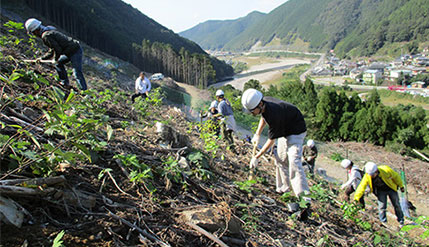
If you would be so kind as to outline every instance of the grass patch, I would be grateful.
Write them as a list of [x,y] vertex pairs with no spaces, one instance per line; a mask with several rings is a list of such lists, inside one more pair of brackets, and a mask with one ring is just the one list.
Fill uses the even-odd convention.
[[400,104],[405,105],[411,104],[416,106],[420,106],[425,110],[428,115],[429,111],[429,98],[418,95],[413,95],[406,93],[401,93],[393,91],[387,90],[385,90],[381,89],[383,90],[378,90],[381,100],[382,103],[387,106],[396,106]]

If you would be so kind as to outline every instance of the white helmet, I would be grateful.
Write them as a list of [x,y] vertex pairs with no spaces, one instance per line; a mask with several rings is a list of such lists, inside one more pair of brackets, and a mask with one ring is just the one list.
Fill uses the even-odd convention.
[[369,174],[369,175],[373,175],[378,169],[376,164],[373,162],[367,162],[365,165],[365,172]]
[[40,27],[41,23],[42,22],[34,18],[32,18],[28,19],[25,23],[25,27],[27,31],[27,32],[31,33],[35,31],[36,29]]
[[255,109],[261,101],[263,97],[263,94],[259,91],[255,89],[247,89],[243,94],[241,100],[242,104],[245,109],[250,111],[251,110]]
[[341,166],[346,169],[347,168],[352,165],[352,162],[350,160],[346,159],[344,159],[343,161],[342,159]]
[[221,96],[225,95],[224,94],[223,90],[220,90],[220,89],[216,91],[216,97]]
[[314,140],[311,139],[307,141],[307,146],[311,148],[314,147],[315,143]]
[[218,101],[214,100],[215,101],[212,101],[210,105],[210,109],[213,108],[217,108],[218,104]]

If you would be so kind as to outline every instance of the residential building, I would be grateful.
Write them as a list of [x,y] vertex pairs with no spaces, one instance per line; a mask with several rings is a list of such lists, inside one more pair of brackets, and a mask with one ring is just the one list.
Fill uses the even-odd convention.
[[382,79],[382,72],[381,72],[378,70],[369,70],[371,69],[367,70],[363,73],[363,78],[364,83],[369,84],[373,84],[377,85]]
[[402,75],[406,75],[411,76],[412,74],[412,70],[408,70],[403,69],[399,70],[394,70],[390,71],[390,79],[396,79],[400,77]]
[[425,82],[421,81],[419,81],[411,83],[411,87],[414,88],[426,88]]

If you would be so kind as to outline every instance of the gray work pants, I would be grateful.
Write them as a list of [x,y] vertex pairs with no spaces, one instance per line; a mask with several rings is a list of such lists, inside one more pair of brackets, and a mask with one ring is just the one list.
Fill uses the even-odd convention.
[[296,196],[303,194],[301,193],[308,194],[309,192],[309,187],[304,170],[302,166],[302,145],[307,132],[305,132],[298,135],[290,135],[285,138],[283,137],[278,139],[277,157],[275,162],[276,168],[276,187],[277,192],[285,192],[289,190],[291,185]]

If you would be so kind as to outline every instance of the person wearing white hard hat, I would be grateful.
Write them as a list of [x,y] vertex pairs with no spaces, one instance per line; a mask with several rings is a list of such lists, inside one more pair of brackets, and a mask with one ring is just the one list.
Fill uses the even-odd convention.
[[54,58],[56,63],[55,68],[59,76],[62,85],[66,87],[70,87],[66,69],[64,65],[70,61],[72,64],[74,76],[81,90],[87,90],[87,85],[82,72],[82,65],[83,51],[78,41],[61,33],[51,26],[46,27],[42,25],[41,21],[34,18],[30,18],[25,23],[25,27],[28,33],[36,36],[42,39],[45,45],[51,49],[42,57],[36,60],[44,60]]
[[262,93],[255,89],[248,89],[243,93],[241,101],[244,108],[255,116],[261,115],[258,127],[252,140],[253,145],[258,145],[263,128],[268,124],[268,139],[259,152],[253,156],[249,166],[254,167],[258,164],[258,159],[278,140],[276,159],[276,192],[283,193],[289,191],[291,186],[296,196],[309,194],[309,186],[302,165],[302,147],[304,139],[306,135],[306,126],[303,115],[297,107],[287,102],[270,97],[264,97]]
[[315,161],[318,154],[318,151],[314,141],[314,140],[309,139],[311,140],[308,140],[306,145],[303,146],[303,161],[304,161],[303,165],[308,165],[310,173],[313,177],[314,173],[314,171]]
[[218,102],[218,112],[222,117],[221,121],[223,122],[222,127],[222,133],[230,145],[231,148],[234,149],[234,146],[233,133],[236,129],[236,124],[235,119],[233,115],[233,110],[230,102],[224,97],[224,93],[223,90],[217,90],[216,93],[216,98]]
[[401,178],[398,173],[388,166],[384,165],[377,166],[374,162],[367,162],[365,166],[365,174],[356,191],[354,198],[355,201],[359,201],[363,195],[366,187],[369,185],[370,189],[376,196],[378,200],[379,217],[380,221],[384,223],[387,222],[386,212],[387,206],[387,197],[389,196],[391,202],[394,208],[397,219],[401,227],[404,222],[404,216],[400,205],[399,198],[397,190],[399,189],[403,192],[405,191],[403,183]]
[[[350,195],[354,192],[355,192],[359,185],[362,179],[363,171],[359,169],[356,165],[354,165],[352,161],[348,159],[344,159],[341,163],[342,167],[347,170],[347,175],[348,179],[347,182],[341,185],[341,189],[345,189],[345,193],[347,201],[351,200],[350,199]],[[364,196],[362,196],[359,201],[359,202],[364,209],[365,205]]]

